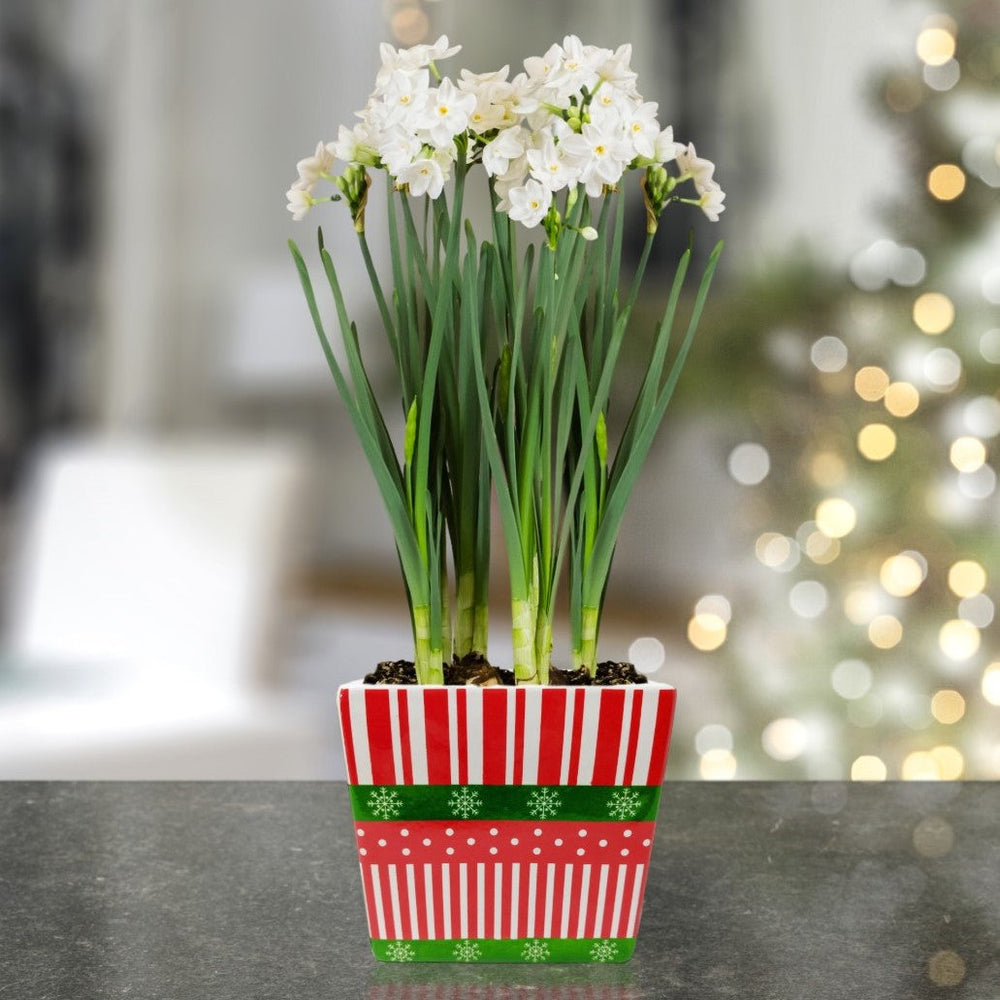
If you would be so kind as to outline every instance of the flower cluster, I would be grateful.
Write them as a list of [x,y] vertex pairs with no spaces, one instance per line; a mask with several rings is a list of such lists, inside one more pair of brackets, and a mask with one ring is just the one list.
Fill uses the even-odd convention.
[[[359,180],[369,167],[386,169],[398,187],[415,196],[439,198],[460,156],[466,163],[481,162],[497,193],[497,208],[530,229],[544,222],[550,234],[560,225],[555,196],[565,189],[573,198],[579,185],[593,198],[616,186],[627,169],[646,168],[645,193],[651,227],[668,201],[676,200],[698,205],[713,222],[724,209],[724,192],[713,178],[714,164],[696,155],[694,145],[675,143],[672,128],[658,125],[656,103],[644,101],[636,88],[636,74],[630,67],[631,45],[614,50],[588,45],[572,34],[542,55],[524,60],[524,71],[511,78],[509,68],[478,74],[462,70],[457,83],[439,74],[436,63],[460,51],[443,35],[436,43],[400,50],[383,43],[375,89],[353,128],[341,126],[336,141],[318,144],[314,154],[298,163],[298,178],[287,193],[289,210],[298,222],[314,203],[332,199],[314,197],[319,180],[334,182],[348,202],[356,222],[362,224],[367,185]],[[681,197],[675,190],[684,181],[692,181],[696,197]],[[330,174],[337,159],[349,166],[340,178]],[[672,162],[679,173],[665,170]]]

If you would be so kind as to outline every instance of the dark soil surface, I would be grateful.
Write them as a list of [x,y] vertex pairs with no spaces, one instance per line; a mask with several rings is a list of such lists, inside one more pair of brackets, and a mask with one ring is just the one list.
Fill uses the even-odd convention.
[[[636,670],[632,663],[606,661],[598,664],[596,676],[592,677],[583,667],[570,671],[565,671],[555,667],[550,668],[550,684],[569,686],[605,686],[647,683],[647,678]],[[472,654],[445,665],[445,683],[449,685],[463,685],[488,686],[501,685],[514,686],[514,676],[512,671],[496,667],[478,654]],[[366,684],[417,684],[414,664],[410,661],[398,660],[379,663],[374,671],[363,678]]]

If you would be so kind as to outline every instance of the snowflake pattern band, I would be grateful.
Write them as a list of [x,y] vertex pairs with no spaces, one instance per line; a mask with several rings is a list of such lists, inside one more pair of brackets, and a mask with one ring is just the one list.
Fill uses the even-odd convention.
[[655,821],[660,795],[660,786],[541,786],[471,785],[355,785],[350,788],[355,821],[437,819],[585,820],[604,819],[622,822]]
[[372,940],[372,947],[375,957],[381,961],[452,962],[457,961],[483,963],[530,963],[534,962],[557,963],[620,963],[630,959],[635,946],[635,938],[598,938],[576,939],[548,938],[528,938],[504,940],[482,939],[441,940]]

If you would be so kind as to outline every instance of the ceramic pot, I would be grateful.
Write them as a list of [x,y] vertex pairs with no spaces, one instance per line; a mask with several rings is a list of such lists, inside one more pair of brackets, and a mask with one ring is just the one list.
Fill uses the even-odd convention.
[[384,961],[621,962],[631,957],[638,929],[675,704],[675,689],[656,683],[615,687],[511,687],[377,686],[354,682],[339,688],[338,702],[369,930],[375,957]]

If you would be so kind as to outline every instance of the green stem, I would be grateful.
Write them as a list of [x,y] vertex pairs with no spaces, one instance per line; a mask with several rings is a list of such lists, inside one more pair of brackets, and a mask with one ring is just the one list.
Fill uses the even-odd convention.
[[579,654],[579,663],[587,669],[591,676],[595,676],[597,661],[597,640],[599,627],[600,609],[596,607],[586,606],[582,608],[581,648]]
[[456,622],[454,644],[456,656],[463,657],[475,649],[476,604],[475,599],[475,573],[471,570],[465,570],[459,574],[456,596]]
[[443,668],[442,648],[433,648],[431,640],[431,615],[430,608],[427,604],[413,607],[413,622],[416,659],[415,665],[418,681],[422,684],[444,684]]
[[535,664],[535,620],[532,610],[532,601],[514,598],[511,605],[512,610],[513,667],[516,684],[531,684],[540,683]]

